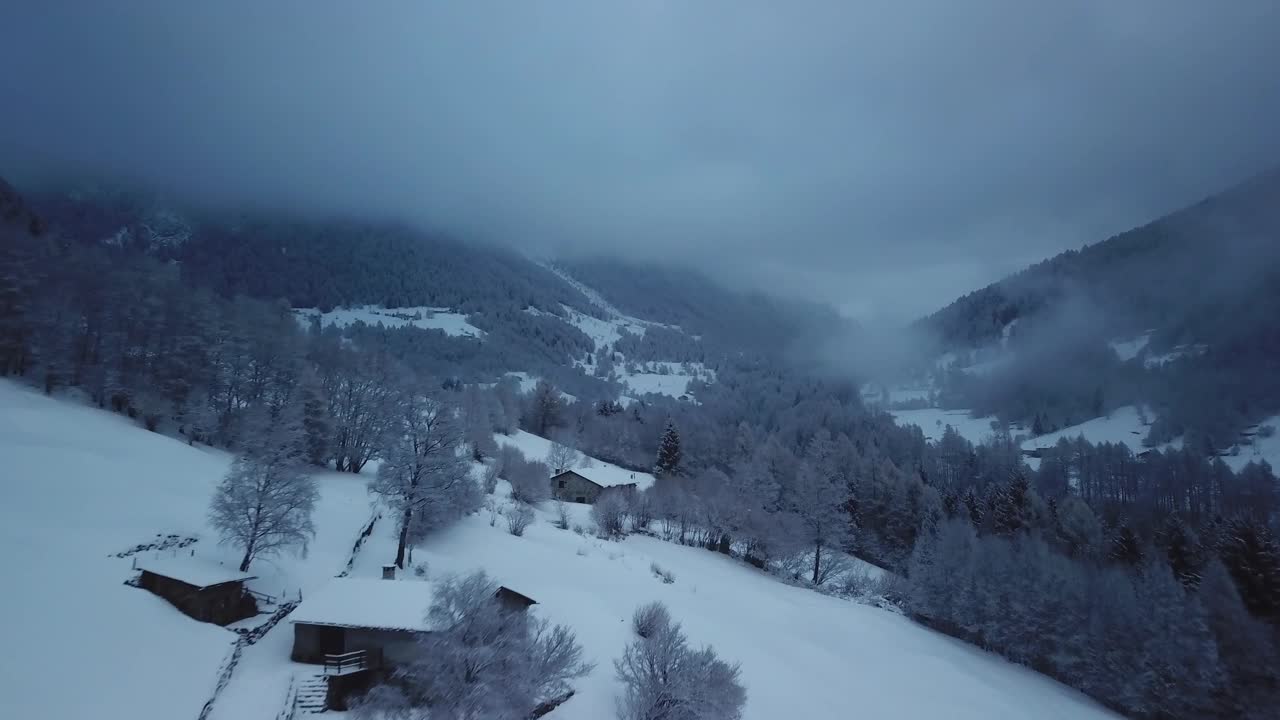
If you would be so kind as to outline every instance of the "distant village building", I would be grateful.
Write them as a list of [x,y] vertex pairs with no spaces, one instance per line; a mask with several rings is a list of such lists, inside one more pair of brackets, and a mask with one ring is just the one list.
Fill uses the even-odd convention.
[[255,577],[232,568],[194,557],[174,557],[137,562],[137,569],[141,571],[138,580],[138,586],[166,599],[185,614],[200,621],[226,625],[257,614],[258,610],[255,600],[243,584]]
[[[383,579],[336,578],[302,602],[289,618],[295,630],[291,658],[297,662],[322,665],[327,684],[326,706],[331,709],[345,709],[346,698],[370,687],[374,680],[399,664],[409,662],[416,652],[416,642],[424,634],[439,629],[428,623],[427,612],[433,601],[434,585],[429,581],[395,580],[394,573],[384,572]],[[524,611],[537,601],[507,587],[498,587],[495,599],[511,610]]]
[[593,504],[604,494],[610,492],[620,492],[627,493],[634,492],[637,487],[637,483],[630,483],[615,485],[603,485],[588,478],[572,470],[566,470],[555,475],[551,478],[552,494],[555,499],[569,502]]

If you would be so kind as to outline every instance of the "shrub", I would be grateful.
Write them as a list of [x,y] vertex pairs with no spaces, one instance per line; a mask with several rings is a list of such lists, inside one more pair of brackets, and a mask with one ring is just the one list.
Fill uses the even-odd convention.
[[618,538],[625,534],[626,501],[618,492],[606,492],[601,495],[593,506],[591,513],[599,535],[606,538]]
[[671,620],[669,612],[663,603],[655,601],[638,607],[633,615],[632,629],[640,638],[651,638],[659,629],[669,626]]
[[504,465],[505,476],[511,485],[511,497],[518,501],[529,504],[535,504],[547,500],[551,494],[550,474],[545,463],[520,459]]
[[527,527],[534,521],[535,515],[533,509],[527,505],[519,504],[506,513],[508,531],[515,536],[522,536]]
[[624,695],[617,701],[618,719],[623,720],[663,720],[667,718],[695,718],[699,720],[740,720],[747,694],[740,682],[740,667],[720,659],[711,646],[696,651],[690,648],[679,624],[668,617],[656,620],[648,637],[639,638],[628,645],[621,658],[614,662],[617,677],[624,686]]
[[657,577],[662,580],[664,584],[671,584],[675,582],[675,577],[672,572],[663,568],[655,562],[652,562],[650,568],[652,573]]
[[570,520],[567,505],[563,501],[557,500],[555,505],[556,513],[556,517],[555,526],[563,530],[568,530],[570,526]]

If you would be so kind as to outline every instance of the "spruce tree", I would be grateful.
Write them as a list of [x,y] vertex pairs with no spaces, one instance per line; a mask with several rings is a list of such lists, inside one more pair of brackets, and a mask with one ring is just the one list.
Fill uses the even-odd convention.
[[1122,525],[1112,539],[1110,548],[1107,555],[1108,560],[1117,563],[1137,566],[1141,564],[1145,556],[1141,542],[1136,533],[1127,525]]
[[1280,545],[1264,525],[1242,519],[1231,523],[1224,533],[1219,543],[1219,556],[1235,581],[1245,605],[1254,616],[1274,624],[1280,624]]
[[673,422],[669,421],[667,425],[659,447],[655,467],[655,475],[659,477],[673,477],[680,474],[682,456],[680,438]]

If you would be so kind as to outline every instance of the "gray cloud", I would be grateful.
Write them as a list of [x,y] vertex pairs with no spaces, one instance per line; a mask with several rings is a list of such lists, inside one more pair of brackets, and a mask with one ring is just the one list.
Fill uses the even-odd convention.
[[0,172],[28,178],[53,168],[114,172],[217,198],[392,214],[543,252],[616,253],[694,264],[721,277],[828,300],[860,316],[907,320],[1035,259],[1106,236],[1208,194],[1280,160],[1279,8],[1273,0],[1147,0],[1040,3],[1012,0],[893,2],[700,2],[182,3],[135,1],[8,9],[0,26]]

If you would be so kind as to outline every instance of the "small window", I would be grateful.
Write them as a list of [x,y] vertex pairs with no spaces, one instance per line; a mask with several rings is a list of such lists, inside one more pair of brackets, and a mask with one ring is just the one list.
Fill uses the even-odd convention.
[[587,501],[586,500],[585,496],[576,496],[575,501],[575,502],[580,503],[584,503]]
[[560,489],[566,488],[567,484],[565,480],[560,480],[558,485]]

